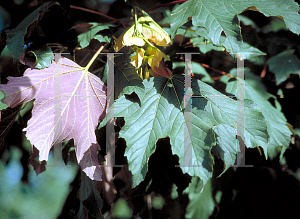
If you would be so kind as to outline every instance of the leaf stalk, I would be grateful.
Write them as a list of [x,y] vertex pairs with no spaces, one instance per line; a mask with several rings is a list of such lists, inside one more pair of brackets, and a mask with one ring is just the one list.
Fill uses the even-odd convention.
[[106,44],[107,43],[104,44],[100,47],[92,58],[89,62],[85,68],[85,71],[88,71],[90,67],[93,63],[97,57],[101,52],[104,48],[104,47]]

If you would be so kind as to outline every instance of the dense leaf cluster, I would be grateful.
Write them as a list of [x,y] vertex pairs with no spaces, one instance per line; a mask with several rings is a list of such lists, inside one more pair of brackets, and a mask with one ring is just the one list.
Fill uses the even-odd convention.
[[[266,181],[276,189],[288,185],[281,180],[287,179],[295,193],[300,195],[299,182],[300,163],[295,160],[299,154],[299,107],[292,103],[291,92],[299,91],[300,60],[299,43],[300,25],[299,4],[292,0],[230,0],[210,1],[206,0],[156,1],[150,6],[143,1],[75,1],[70,4],[62,1],[16,1],[0,5],[0,50],[1,96],[0,173],[1,177],[0,218],[25,217],[40,218],[43,214],[50,218],[242,218],[258,217],[255,213],[247,214],[239,203],[247,194],[252,201],[252,197],[238,181],[251,185],[250,181],[256,182],[256,174],[267,173]],[[9,7],[20,9],[18,4],[27,8],[27,14],[18,22],[12,19],[13,13]],[[48,206],[56,196],[39,195],[40,191],[51,194],[53,186],[57,188],[57,202],[50,214]],[[249,171],[237,166],[245,163],[248,154],[255,167]],[[289,202],[289,212],[294,212],[300,196],[293,195],[294,200]],[[73,168],[48,166],[63,161],[67,166],[79,166],[76,176]],[[258,218],[278,218],[283,212],[269,212]],[[37,211],[27,211],[30,205],[36,203],[34,199],[40,200]],[[58,171],[56,176],[51,168],[63,168],[66,175]],[[12,197],[18,199],[23,207],[14,206]],[[62,147],[61,155],[57,161],[57,145]],[[68,186],[73,178],[72,189],[67,198]],[[186,53],[193,53],[191,61],[186,59]],[[185,83],[190,77],[192,82],[189,89]],[[113,77],[114,91],[109,90]],[[244,180],[245,173],[254,177]],[[278,194],[282,198],[289,198],[284,194]],[[245,78],[238,76],[242,70]],[[276,209],[278,204],[272,202]],[[187,104],[191,104],[191,112]],[[113,128],[115,133],[109,133]]]

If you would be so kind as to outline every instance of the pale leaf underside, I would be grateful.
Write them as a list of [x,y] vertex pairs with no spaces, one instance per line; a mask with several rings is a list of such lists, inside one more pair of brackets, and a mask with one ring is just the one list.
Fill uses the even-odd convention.
[[35,147],[39,149],[39,160],[48,160],[49,150],[54,145],[72,138],[74,139],[77,159],[82,168],[91,179],[101,180],[101,172],[97,158],[97,150],[101,150],[96,140],[95,131],[99,118],[103,118],[105,113],[106,95],[106,87],[100,79],[87,71],[72,61],[66,58],[61,58],[58,64],[54,62],[47,68],[42,70],[30,69],[26,70],[23,77],[8,77],[9,82],[5,85],[1,85],[1,88],[7,96],[3,102],[12,107],[14,107],[25,102],[35,99],[34,106],[32,112],[32,118],[28,121],[28,125],[26,129],[26,136]]

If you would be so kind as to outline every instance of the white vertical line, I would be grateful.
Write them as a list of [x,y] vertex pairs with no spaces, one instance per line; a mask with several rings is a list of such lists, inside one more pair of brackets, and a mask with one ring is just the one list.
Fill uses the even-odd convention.
[[236,148],[237,156],[237,165],[233,167],[253,167],[253,165],[246,165],[245,162],[245,139],[244,135],[245,125],[244,104],[245,96],[245,86],[244,79],[245,81],[244,64],[244,57],[243,53],[238,53],[237,56],[237,122],[236,126],[237,130],[236,132],[236,136],[237,150]]
[[[61,116],[62,110],[62,92],[61,87],[62,89],[61,74],[61,65],[59,62],[61,57],[61,53],[55,53],[55,64],[56,62],[55,68],[54,87],[55,91],[54,98],[55,121],[54,126],[55,124],[54,137],[54,142],[56,142],[60,137],[62,133],[62,114]],[[54,165],[57,166],[65,166],[62,161],[62,144],[59,140],[54,146]]]
[[117,54],[121,54],[119,53],[107,53],[107,68],[108,66],[107,73],[107,117],[105,118],[113,118],[108,120],[107,119],[106,132],[106,151],[107,155],[106,164],[101,166],[110,167],[121,167],[124,165],[116,165],[115,162],[115,140],[114,119],[114,89],[114,55]]
[[192,159],[193,159],[192,130],[192,86],[191,88],[192,82],[191,74],[192,72],[192,65],[191,60],[192,54],[200,54],[198,53],[176,53],[185,55],[185,73],[184,94],[184,145],[184,158],[183,165],[176,165],[176,167],[198,167],[201,165],[193,165]]
[[114,101],[114,54],[112,53],[108,53],[107,56],[107,68],[108,66],[107,73],[107,118],[113,118],[107,121],[106,130],[106,145],[107,159],[106,164],[108,167],[112,167],[115,162],[114,157],[115,145],[115,141],[114,120],[114,109],[113,105]]
[[193,166],[192,161],[193,154],[192,147],[192,115],[191,111],[192,107],[191,102],[192,98],[191,77],[191,68],[192,70],[191,62],[191,58],[192,54],[186,53],[185,56],[185,81],[184,94],[184,108],[185,106],[184,115],[184,121],[185,119],[184,126],[184,152],[185,150],[184,159],[184,165],[185,167],[189,167]]

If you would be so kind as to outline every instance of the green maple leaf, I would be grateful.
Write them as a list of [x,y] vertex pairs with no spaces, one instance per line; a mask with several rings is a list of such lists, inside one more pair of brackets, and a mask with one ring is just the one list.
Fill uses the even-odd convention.
[[[160,77],[151,78],[143,81],[145,89],[135,90],[138,96],[123,96],[115,102],[115,117],[124,117],[125,121],[125,125],[120,132],[120,136],[126,140],[127,147],[125,154],[128,160],[129,168],[133,176],[133,188],[143,180],[147,170],[147,161],[150,156],[155,150],[155,144],[158,139],[169,136],[173,153],[178,154],[180,166],[184,164],[185,154],[185,142],[190,143],[192,154],[191,160],[194,166],[181,166],[182,170],[193,176],[199,176],[205,183],[211,178],[213,169],[213,158],[211,152],[212,147],[216,145],[216,140],[214,127],[218,125],[224,124],[232,127],[236,127],[237,102],[231,98],[227,97],[205,83],[193,78],[193,95],[203,95],[192,99],[192,131],[189,130],[184,140],[184,127],[188,125],[184,117],[184,76],[176,75],[169,79]],[[268,140],[267,124],[263,116],[256,106],[252,101],[245,100],[245,142],[248,147],[253,147],[262,146],[266,152]],[[235,133],[230,140],[235,142]],[[219,125],[218,129],[223,130]]]
[[30,51],[29,52],[33,54],[35,57],[36,58],[35,63],[35,68],[39,69],[43,69],[49,66],[54,58],[54,56],[50,47],[46,45],[45,45],[40,48],[36,50]]
[[[257,104],[268,123],[268,130],[270,137],[267,148],[268,148],[268,153],[272,159],[274,158],[280,150],[280,146],[284,147],[281,151],[281,160],[285,150],[289,147],[292,132],[290,130],[287,125],[287,121],[284,115],[281,111],[280,108],[276,108],[272,106],[268,99],[273,96],[267,92],[259,77],[251,73],[249,68],[245,68],[245,97],[251,100]],[[237,80],[228,82],[228,77],[222,77],[221,81],[225,82],[227,84],[226,88],[226,92],[236,94]],[[236,69],[232,69],[230,73],[231,75],[236,76]]]
[[190,0],[177,7],[172,12],[171,33],[172,39],[175,35],[177,29],[188,21],[189,17],[192,17],[192,25],[197,26],[206,27],[209,36],[215,45],[219,45],[220,36],[223,31],[228,39],[228,44],[225,46],[233,52],[238,52],[242,43],[241,32],[237,15],[247,9],[259,11],[266,16],[275,16],[283,18],[287,27],[294,33],[299,34],[300,32],[300,16],[298,13],[299,9],[299,5],[292,0],[284,0],[286,1],[278,0],[221,0],[217,1],[205,0]]
[[213,155],[214,154],[218,157],[224,161],[225,167],[223,171],[220,175],[221,176],[230,166],[235,164],[235,159],[236,161],[237,154],[236,135],[236,129],[231,126],[223,124],[212,127],[215,134],[216,138],[216,144],[217,145],[212,148]]
[[269,69],[274,73],[275,73],[276,79],[276,84],[278,85],[286,80],[290,75],[291,74],[296,74],[300,75],[300,61],[297,56],[294,55],[295,50],[293,49],[289,49],[287,50],[282,52],[274,56],[268,60]]
[[115,25],[110,24],[94,23],[92,22],[88,24],[92,25],[91,26],[89,30],[77,36],[78,40],[78,41],[81,47],[83,48],[87,47],[92,39],[96,39],[100,42],[110,42],[110,36],[109,36],[102,31],[106,30]]

